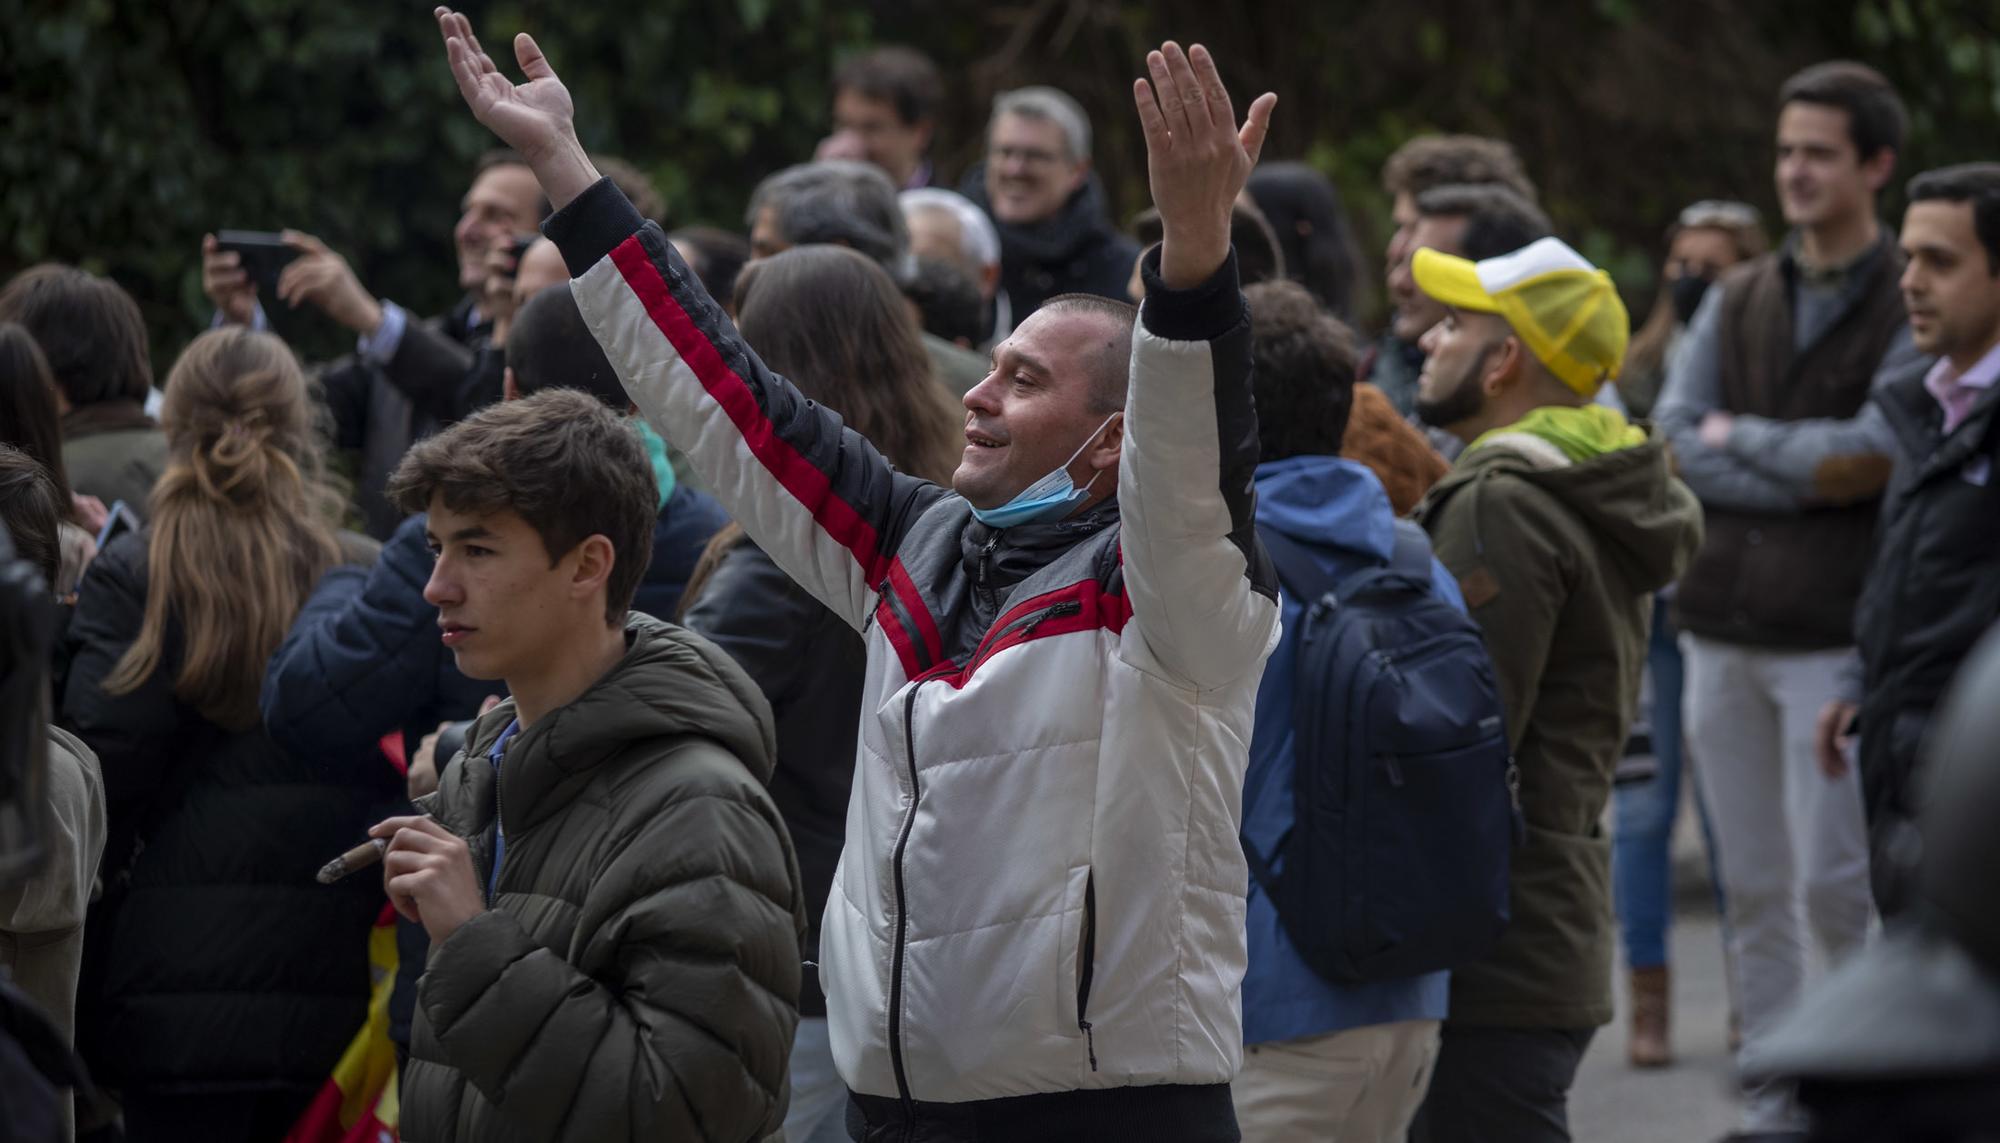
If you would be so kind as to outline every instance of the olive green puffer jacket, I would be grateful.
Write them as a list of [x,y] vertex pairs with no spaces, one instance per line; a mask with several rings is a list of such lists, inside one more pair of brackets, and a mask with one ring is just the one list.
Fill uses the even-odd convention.
[[489,751],[515,715],[510,701],[482,717],[426,806],[447,828],[467,838],[481,881],[493,886],[494,825],[504,822],[503,858],[488,909],[434,947],[419,987],[410,1058],[402,1090],[402,1138],[410,1143],[680,1140],[738,1143],[774,1135],[784,1118],[788,1055],[797,1017],[806,913],[791,844],[764,786],[776,758],[771,713],[756,685],[717,647],[681,628],[632,612],[625,658],[578,699],[535,722],[508,742],[497,780]]

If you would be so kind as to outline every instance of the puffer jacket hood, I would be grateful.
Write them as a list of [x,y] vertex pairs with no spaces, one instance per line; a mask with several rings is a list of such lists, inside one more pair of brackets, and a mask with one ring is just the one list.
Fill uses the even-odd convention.
[[[718,647],[685,629],[638,612],[628,612],[626,627],[627,653],[613,669],[577,698],[521,732],[508,757],[543,759],[547,765],[510,766],[507,771],[505,817],[517,802],[526,809],[519,821],[527,827],[558,808],[561,800],[545,796],[568,779],[582,775],[634,741],[692,734],[713,739],[738,758],[760,782],[768,782],[776,761],[775,726],[767,700],[746,673]],[[483,715],[469,740],[472,756],[484,755],[515,716],[510,700]]]
[[1501,439],[1464,453],[1455,468],[1433,490],[1437,499],[1456,491],[1477,497],[1479,484],[1496,473],[1516,476],[1553,496],[1604,542],[1600,551],[1613,561],[1622,579],[1634,591],[1654,592],[1676,580],[1700,547],[1700,504],[1671,473],[1664,441],[1656,436],[1637,446],[1610,452],[1584,462],[1566,463],[1542,450],[1520,449]]

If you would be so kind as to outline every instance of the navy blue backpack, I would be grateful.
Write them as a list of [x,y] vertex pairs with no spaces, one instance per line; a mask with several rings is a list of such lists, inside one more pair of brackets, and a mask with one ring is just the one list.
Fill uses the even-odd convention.
[[1403,978],[1471,963],[1489,952],[1509,922],[1509,856],[1521,833],[1518,786],[1494,671],[1477,623],[1432,595],[1431,549],[1422,529],[1398,520],[1395,554],[1387,566],[1365,568],[1336,581],[1322,571],[1310,548],[1269,528],[1258,530],[1286,593],[1305,604],[1294,664],[1295,821],[1270,855],[1243,841],[1249,866],[1305,962],[1323,977],[1345,983]]

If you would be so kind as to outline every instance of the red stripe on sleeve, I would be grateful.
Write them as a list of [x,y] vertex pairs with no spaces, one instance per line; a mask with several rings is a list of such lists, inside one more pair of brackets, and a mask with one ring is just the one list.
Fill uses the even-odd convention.
[[747,383],[725,363],[717,349],[672,294],[657,267],[635,234],[611,252],[611,258],[648,314],[744,438],[754,457],[809,511],[816,524],[855,557],[871,587],[884,575],[875,528],[832,489],[830,476],[809,461],[778,434]]

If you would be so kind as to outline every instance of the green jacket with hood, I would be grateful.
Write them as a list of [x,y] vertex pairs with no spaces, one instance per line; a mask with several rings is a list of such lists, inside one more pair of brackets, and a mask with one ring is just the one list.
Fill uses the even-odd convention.
[[1697,500],[1670,471],[1665,445],[1656,439],[1578,459],[1540,436],[1504,431],[1480,439],[1428,495],[1418,514],[1441,561],[1458,577],[1470,614],[1481,624],[1507,711],[1509,739],[1519,767],[1526,840],[1512,856],[1510,925],[1495,950],[1481,961],[1453,971],[1449,1021],[1475,1026],[1585,1028],[1610,1022],[1613,937],[1608,844],[1600,823],[1637,699],[1654,591],[1675,580],[1700,546],[1701,516]]
[[511,738],[496,777],[490,749],[515,716],[511,700],[483,716],[423,807],[468,842],[481,883],[492,885],[495,816],[505,829],[504,855],[488,908],[433,948],[422,978],[402,1096],[402,1138],[410,1143],[677,1140],[739,1143],[776,1134],[784,1118],[787,1064],[797,1016],[806,912],[791,844],[765,788],[776,757],[772,716],[757,686],[716,646],[684,629],[630,612],[625,658],[580,696]]

